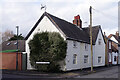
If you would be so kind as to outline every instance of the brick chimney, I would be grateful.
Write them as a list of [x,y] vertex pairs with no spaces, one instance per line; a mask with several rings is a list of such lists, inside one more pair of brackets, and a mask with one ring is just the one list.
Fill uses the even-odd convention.
[[79,15],[75,16],[74,17],[73,24],[74,24],[78,26],[81,28],[82,28],[82,20],[81,20]]

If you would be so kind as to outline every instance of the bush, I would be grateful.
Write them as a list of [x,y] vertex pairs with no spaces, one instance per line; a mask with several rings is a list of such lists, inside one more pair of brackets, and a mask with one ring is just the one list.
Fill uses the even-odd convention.
[[[67,44],[64,40],[59,33],[55,32],[41,32],[43,33],[38,33],[35,35],[34,36],[32,40],[31,39],[29,43],[30,51],[30,59],[31,65],[35,67],[37,69],[41,71],[51,71],[53,72],[60,71],[60,66],[58,62],[65,59],[66,55]],[[50,62],[50,64],[37,64],[34,62]]]

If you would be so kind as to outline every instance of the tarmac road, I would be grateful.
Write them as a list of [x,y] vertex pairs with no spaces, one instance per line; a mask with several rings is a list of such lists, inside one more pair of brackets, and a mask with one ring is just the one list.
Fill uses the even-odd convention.
[[118,78],[118,71],[119,71],[117,66],[113,66],[115,67],[111,67],[110,69],[98,72],[87,75],[85,75],[74,77],[77,78]]
[[[85,71],[84,69],[83,72],[78,71],[80,70],[76,71],[73,71],[62,74],[63,73],[58,74],[54,74],[46,73],[42,74],[44,73],[31,72],[33,73],[27,72],[19,72],[19,74],[16,73],[18,73],[17,71],[13,72],[10,71],[9,73],[9,71],[2,74],[2,80],[57,80],[55,79],[59,80],[57,79],[66,80],[66,79],[69,80],[67,79],[72,80],[90,80],[88,79],[93,80],[97,80],[95,79],[100,80],[97,78],[102,78],[102,79],[103,80],[103,78],[110,78],[108,79],[111,80],[117,80],[119,71],[120,71],[118,68],[118,66],[114,66],[110,67],[106,67],[93,69],[97,72],[91,73],[89,73],[90,70],[89,69]],[[113,79],[114,78],[116,79]]]

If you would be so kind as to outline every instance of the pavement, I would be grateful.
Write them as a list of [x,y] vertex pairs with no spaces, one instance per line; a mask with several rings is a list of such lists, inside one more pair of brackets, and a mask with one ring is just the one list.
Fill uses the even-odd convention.
[[[50,73],[46,72],[41,72],[33,70],[20,71],[10,70],[2,70],[2,74],[13,74],[17,75],[30,76],[39,76],[43,77],[56,78],[72,78],[78,76],[86,75],[95,73],[107,70],[111,70],[109,69],[114,68],[114,66],[110,66],[110,67],[105,66],[103,67],[99,67],[93,68],[94,70],[95,71],[91,72],[90,68],[88,68],[80,70],[69,71],[65,72],[53,73],[48,72]],[[117,64],[116,67],[118,66]]]

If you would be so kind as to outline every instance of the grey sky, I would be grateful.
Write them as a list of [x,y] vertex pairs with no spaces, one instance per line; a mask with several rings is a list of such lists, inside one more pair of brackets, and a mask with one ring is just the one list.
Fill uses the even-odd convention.
[[[22,33],[25,37],[27,34],[37,21],[39,19],[43,12],[44,11],[40,9],[42,4],[47,6],[47,10],[46,11],[51,14],[63,19],[67,21],[72,22],[72,21],[74,17],[75,16],[79,14],[83,22],[83,27],[85,27],[89,25],[89,8],[91,4],[94,9],[93,10],[93,25],[101,25],[104,32],[105,30],[106,34],[114,33],[113,34],[118,30],[118,1],[120,0],[1,0],[0,3],[1,7],[0,8],[0,14],[2,17],[0,20],[2,28],[2,31],[4,31],[8,29],[12,30],[15,34],[16,33],[16,29],[15,26],[19,26],[20,28],[20,33]],[[85,23],[86,22],[88,23]]]

